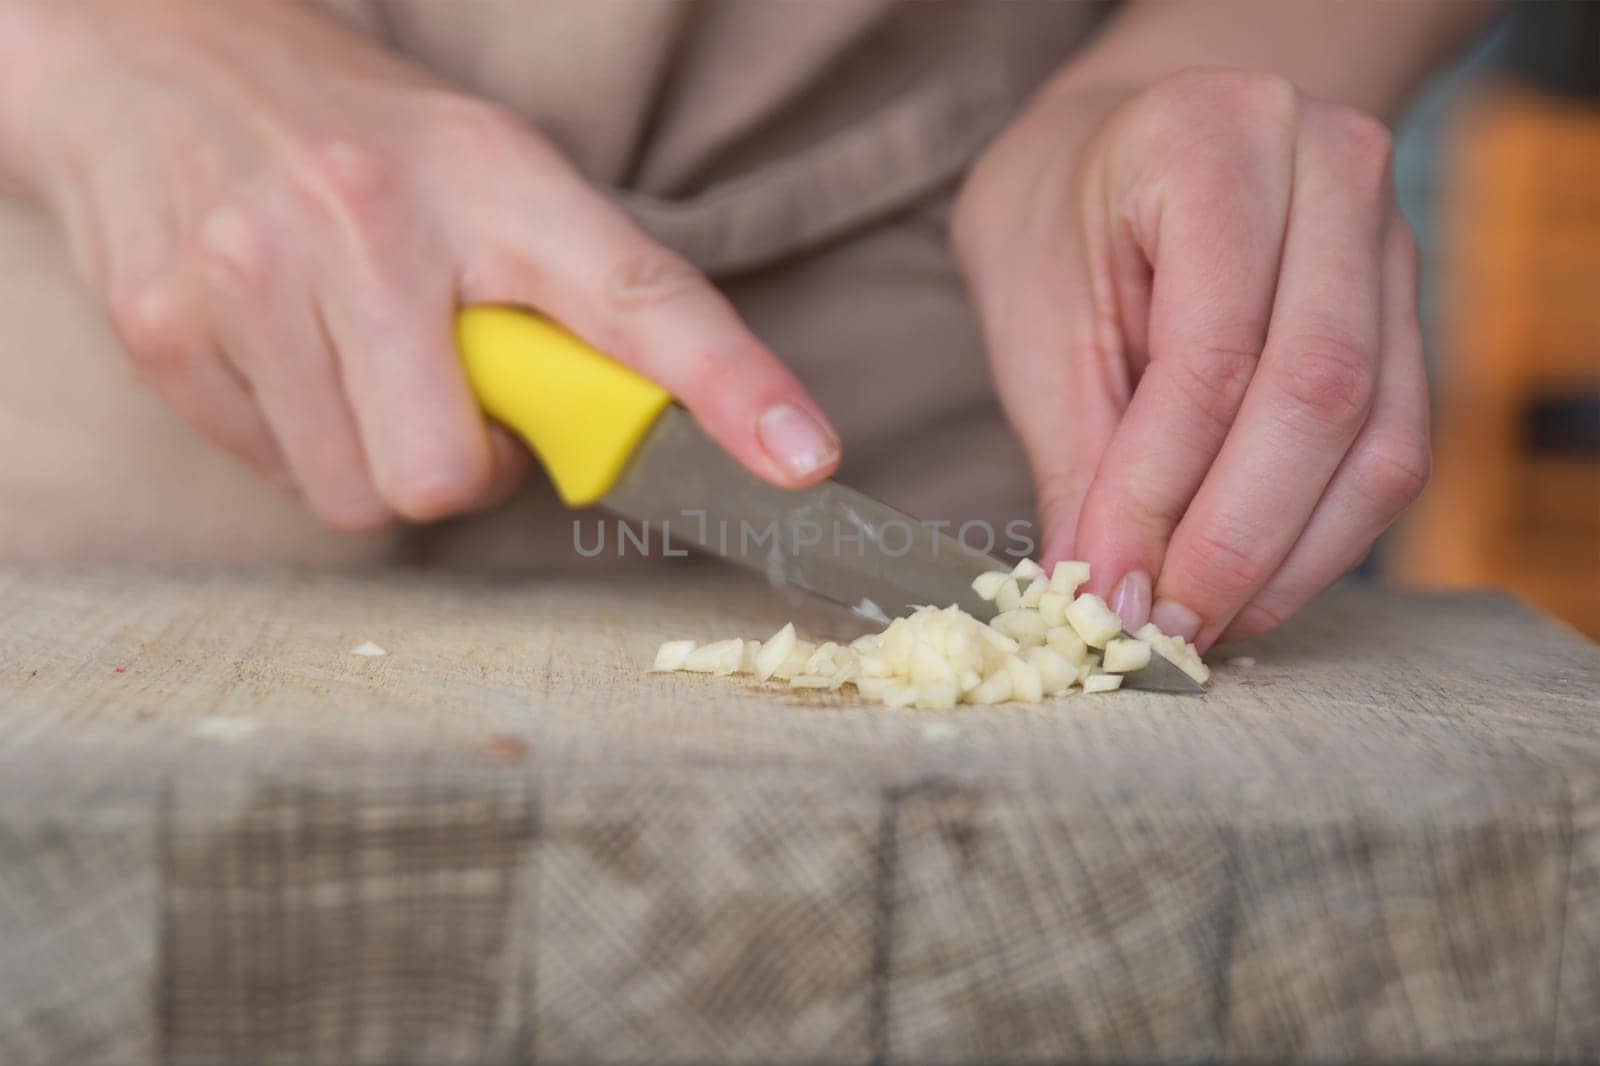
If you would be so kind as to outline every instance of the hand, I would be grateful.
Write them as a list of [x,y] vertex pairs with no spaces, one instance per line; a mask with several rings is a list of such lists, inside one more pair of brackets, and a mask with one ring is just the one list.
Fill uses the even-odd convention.
[[1429,470],[1426,388],[1417,315],[1417,251],[1391,190],[1391,141],[1385,126],[1365,113],[1307,98],[1282,79],[1247,73],[1191,70],[1142,89],[1054,85],[986,154],[963,189],[953,224],[957,250],[981,317],[1001,398],[1029,454],[1040,503],[1045,562],[1076,556],[1092,562],[1092,590],[1106,596],[1132,629],[1148,618],[1200,644],[1272,629],[1364,557],[1376,537],[1420,491]]
[[28,57],[29,69],[0,76],[0,155],[63,219],[82,267],[108,301],[114,323],[141,375],[205,434],[280,484],[299,489],[319,517],[339,529],[366,530],[398,517],[424,521],[483,504],[510,488],[526,464],[523,449],[484,422],[459,365],[452,318],[463,303],[513,304],[540,310],[675,393],[724,447],[759,476],[789,486],[818,481],[837,464],[839,441],[793,375],[744,327],[723,297],[684,260],[650,240],[582,179],[547,141],[512,114],[460,93],[317,14],[283,3],[148,2],[136,4],[19,4],[0,11],[0,46],[2,54]]

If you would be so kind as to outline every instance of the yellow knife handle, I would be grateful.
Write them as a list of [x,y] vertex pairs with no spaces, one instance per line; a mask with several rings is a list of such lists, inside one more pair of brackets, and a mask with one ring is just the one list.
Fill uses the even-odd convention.
[[595,504],[611,490],[649,429],[672,399],[664,388],[605,356],[549,319],[523,310],[493,306],[473,306],[460,311],[457,321],[458,343],[470,384],[485,412],[520,436],[539,458],[563,502],[571,508]]

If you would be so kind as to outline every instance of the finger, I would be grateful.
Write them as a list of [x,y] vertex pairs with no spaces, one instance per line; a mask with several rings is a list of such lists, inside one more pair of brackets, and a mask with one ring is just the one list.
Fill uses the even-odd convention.
[[362,145],[337,140],[314,147],[305,160],[308,195],[293,206],[314,209],[324,223],[321,238],[328,245],[310,261],[321,266],[313,279],[317,320],[327,336],[373,483],[386,507],[413,521],[427,521],[481,505],[504,476],[495,463],[515,462],[492,448],[487,422],[469,388],[457,351],[454,329],[456,294],[450,260],[431,229],[418,223],[405,208],[419,192],[389,158]]
[[492,454],[490,478],[483,491],[467,509],[472,512],[489,510],[504,502],[521,487],[532,467],[532,459],[527,446],[501,426],[491,424],[488,430]]
[[468,275],[462,286],[466,302],[511,303],[547,313],[599,349],[663,385],[694,414],[701,427],[735,458],[763,478],[782,486],[800,486],[821,480],[836,469],[841,451],[837,435],[793,373],[747,329],[726,299],[688,262],[650,239],[597,194],[573,186],[545,210],[524,214],[535,221],[514,233],[509,246],[503,231],[496,243],[515,249]]
[[[1092,251],[1062,254],[1052,245],[1044,258],[965,264],[1000,400],[1027,457],[1036,491],[1042,561],[1046,567],[1061,559],[1078,558],[1074,537],[1078,516],[1095,469],[1128,400],[1130,385],[1109,259]],[[1078,229],[1075,221],[1062,219],[1053,227],[1060,230]]]
[[1389,139],[1381,123],[1355,111],[1310,104],[1304,109],[1296,155],[1296,177],[1281,274],[1262,360],[1216,462],[1173,533],[1157,584],[1152,620],[1207,647],[1278,568],[1300,536],[1328,484],[1369,415],[1377,364],[1383,236],[1389,198]]
[[1418,254],[1409,229],[1395,210],[1386,241],[1381,360],[1372,415],[1333,478],[1306,529],[1277,572],[1230,624],[1223,639],[1233,639],[1268,631],[1295,613],[1320,591],[1357,565],[1377,538],[1422,490],[1429,472],[1428,391],[1418,311]]
[[118,328],[139,373],[164,400],[212,442],[246,462],[273,483],[292,491],[296,484],[249,387],[212,345],[199,302],[191,297],[192,288],[173,283],[160,283],[141,290],[115,312]]
[[394,517],[375,490],[328,342],[317,321],[308,296],[287,286],[284,272],[273,268],[265,227],[233,208],[222,208],[212,214],[200,229],[200,250],[215,334],[232,364],[248,380],[275,439],[313,511],[327,524],[347,531],[370,531]]
[[324,287],[324,318],[341,366],[345,386],[379,493],[392,509],[412,520],[425,521],[483,506],[524,468],[516,452],[495,448],[485,418],[466,381],[457,352],[453,324],[455,309],[451,280],[415,274],[411,286],[438,295],[434,302],[407,301],[405,294],[374,279],[365,284]]
[[1155,268],[1148,319],[1149,362],[1090,485],[1077,531],[1078,551],[1093,565],[1090,589],[1108,598],[1130,629],[1148,621],[1154,576],[1160,572],[1169,539],[1224,444],[1257,365],[1267,334],[1287,222],[1294,163],[1294,139],[1283,132],[1290,122],[1250,130],[1250,141],[1196,152],[1181,180],[1164,192],[1158,210],[1134,212],[1133,236]]

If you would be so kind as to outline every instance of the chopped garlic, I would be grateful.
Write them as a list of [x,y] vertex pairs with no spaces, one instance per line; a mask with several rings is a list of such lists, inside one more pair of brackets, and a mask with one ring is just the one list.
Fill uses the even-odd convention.
[[1016,641],[1020,646],[1041,645],[1046,641],[1047,628],[1039,612],[1024,608],[1001,613],[989,623],[994,629]]
[[1067,625],[1050,628],[1047,637],[1047,645],[1058,652],[1075,665],[1083,662],[1089,654],[1087,645],[1079,635]]
[[682,667],[685,671],[708,673],[724,677],[737,672],[743,656],[744,644],[742,639],[734,638],[715,642],[695,649],[688,654]]
[[1023,606],[1021,591],[1015,578],[1008,577],[1002,582],[996,595],[994,601],[999,611],[1004,612],[1011,611]]
[[383,656],[387,654],[386,649],[369,640],[363,642],[351,649],[351,654],[361,656],[372,657]]
[[900,682],[892,685],[886,689],[882,697],[884,704],[891,708],[897,708],[909,706],[917,700],[918,694],[917,687],[908,683]]
[[675,671],[681,669],[696,645],[693,640],[665,641],[658,649],[651,669],[655,671]]
[[979,597],[986,601],[994,601],[1002,585],[1009,579],[1009,575],[1003,571],[990,571],[981,574],[973,580],[972,587]]
[[996,704],[1012,699],[1012,679],[1008,669],[1000,669],[977,686],[969,695],[970,702],[981,704]]
[[797,638],[795,629],[792,623],[787,623],[775,634],[764,643],[757,654],[754,665],[755,676],[762,681],[768,680],[787,659],[794,648]]
[[1030,559],[1023,559],[1015,565],[1011,573],[1012,577],[1018,582],[1019,586],[1026,582],[1030,582],[1037,579],[1047,579],[1046,572],[1038,563]]
[[1054,566],[1050,580],[1051,590],[1071,598],[1075,596],[1078,588],[1090,579],[1090,567],[1088,563],[1075,561],[1059,561]]
[[991,704],[1012,701],[1032,703],[1081,691],[1102,692],[1119,688],[1124,673],[1140,669],[1156,651],[1202,682],[1209,672],[1192,645],[1146,624],[1134,639],[1121,636],[1121,621],[1096,595],[1073,595],[1088,576],[1087,564],[1063,562],[1046,581],[1038,565],[1027,561],[1011,572],[993,571],[973,581],[974,590],[1003,609],[988,625],[955,607],[918,607],[909,615],[890,621],[884,630],[845,643],[801,641],[790,623],[763,643],[735,638],[698,646],[692,641],[670,641],[660,646],[653,669],[718,674],[751,673],[761,680],[786,681],[791,688],[837,691],[852,684],[861,697],[898,708],[949,709],[958,703]]
[[1151,657],[1151,645],[1142,640],[1132,639],[1112,639],[1106,646],[1104,658],[1103,669],[1110,673],[1127,673],[1142,669],[1149,664]]
[[1076,682],[1076,664],[1051,647],[1034,647],[1027,650],[1026,661],[1038,671],[1044,695],[1057,695],[1069,689]]
[[1182,670],[1197,682],[1203,685],[1209,680],[1210,670],[1204,663],[1194,645],[1177,636],[1164,634],[1152,623],[1147,623],[1134,635],[1151,644],[1153,649]]
[[1071,601],[1071,597],[1065,594],[1053,591],[1047,591],[1041,596],[1037,605],[1037,609],[1048,627],[1053,628],[1067,625],[1065,612]]
[[1121,620],[1105,603],[1101,598],[1091,593],[1084,593],[1076,598],[1066,611],[1067,622],[1090,647],[1103,648],[1108,641],[1120,635],[1122,628]]
[[1010,675],[1013,699],[1020,702],[1033,703],[1041,702],[1043,695],[1043,687],[1040,671],[1023,658],[1011,658],[1006,665]]

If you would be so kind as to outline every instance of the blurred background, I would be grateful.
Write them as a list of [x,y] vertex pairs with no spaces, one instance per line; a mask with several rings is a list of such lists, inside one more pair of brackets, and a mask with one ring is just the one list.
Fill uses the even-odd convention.
[[1493,585],[1508,589],[1600,640],[1600,3],[1544,2],[1513,5],[1470,52],[1421,96],[1399,128],[1396,170],[1402,206],[1418,231],[1425,259],[1423,317],[1434,387],[1435,474],[1429,489],[1376,552],[1371,567],[1392,582],[1449,587]]

